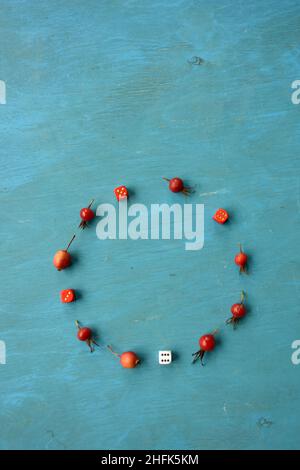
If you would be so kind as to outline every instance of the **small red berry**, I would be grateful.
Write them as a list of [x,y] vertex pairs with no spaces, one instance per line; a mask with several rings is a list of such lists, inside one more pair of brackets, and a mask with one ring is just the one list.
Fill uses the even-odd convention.
[[134,368],[138,365],[140,361],[138,357],[135,353],[131,351],[127,351],[127,352],[122,353],[120,357],[120,361],[121,365],[125,368]]
[[190,194],[190,188],[184,186],[184,183],[182,179],[177,177],[175,177],[171,179],[163,178],[163,179],[169,182],[169,190],[175,193],[182,192],[187,195]]
[[80,341],[86,341],[90,339],[92,335],[92,332],[90,328],[86,327],[80,327],[78,331],[77,336]]
[[65,289],[67,290],[62,290],[60,294],[61,302],[64,303],[70,303],[74,301],[75,301],[75,291],[72,289]]
[[215,348],[215,344],[216,344],[214,335],[212,334],[207,334],[202,336],[199,340],[200,350],[193,354],[194,357],[193,362],[194,363],[199,359],[200,359],[202,366],[203,364],[203,358],[206,352],[211,351]]
[[247,264],[248,260],[248,256],[243,252],[242,247],[240,244],[240,252],[235,256],[234,261],[237,266],[239,266],[240,270],[240,273],[246,273]]
[[235,328],[239,320],[245,316],[247,312],[244,302],[246,295],[243,290],[241,294],[241,299],[240,303],[236,303],[231,306],[231,309],[232,317],[227,320],[226,323],[232,323],[234,327]]
[[114,351],[113,350],[111,346],[107,346],[111,353],[120,359],[120,361],[121,365],[125,368],[135,368],[140,362],[140,360],[136,353],[135,353],[131,351],[127,351],[121,354],[119,354]]
[[221,209],[221,208],[217,210],[213,217],[214,220],[220,224],[224,224],[228,219],[229,217],[228,213],[225,209]]
[[213,335],[211,334],[206,334],[199,339],[199,343],[200,347],[203,351],[210,351],[214,349],[215,345],[215,339]]
[[240,273],[245,272],[246,272],[246,267],[248,259],[248,257],[242,250],[241,244],[240,246],[240,252],[236,255],[234,260],[236,265],[238,265],[240,268]]
[[82,341],[86,342],[90,349],[90,353],[94,351],[94,345],[98,346],[98,345],[93,338],[92,330],[90,328],[86,327],[81,327],[78,321],[75,322],[75,323],[78,329],[77,338],[81,341]]
[[128,191],[126,187],[124,186],[120,186],[116,188],[115,187],[114,192],[116,197],[118,201],[129,198],[128,197]]
[[235,256],[235,262],[238,266],[243,267],[246,265],[247,261],[247,255],[244,253],[240,253]]
[[91,221],[95,216],[95,214],[91,207],[94,201],[95,200],[92,200],[88,207],[84,208],[81,209],[80,214],[80,218],[82,219],[79,225],[79,227],[83,229],[87,226],[87,222]]
[[59,271],[66,268],[70,266],[71,262],[71,256],[68,250],[71,244],[75,238],[75,235],[74,235],[65,250],[61,250],[57,251],[53,259],[53,263],[54,265],[57,269]]

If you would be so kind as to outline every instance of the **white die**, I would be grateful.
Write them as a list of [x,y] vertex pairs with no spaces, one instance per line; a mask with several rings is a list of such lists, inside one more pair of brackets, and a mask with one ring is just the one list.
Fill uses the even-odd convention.
[[172,353],[169,349],[169,351],[159,351],[159,364],[166,365],[171,363],[172,361]]

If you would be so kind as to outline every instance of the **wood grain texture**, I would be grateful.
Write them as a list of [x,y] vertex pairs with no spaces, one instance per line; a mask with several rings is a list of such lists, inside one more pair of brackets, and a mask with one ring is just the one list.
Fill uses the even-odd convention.
[[[299,293],[299,115],[300,107],[291,104],[291,83],[299,77],[300,6],[298,0],[251,0],[183,0],[161,1],[81,0],[68,1],[0,0],[0,79],[6,82],[6,104],[0,106],[1,242],[1,291],[0,338],[7,344],[7,365],[0,365],[0,449],[299,449],[300,367],[291,365],[291,342],[300,338]],[[73,249],[77,261],[71,269],[58,273],[52,266],[53,253],[67,244],[78,222],[78,210],[94,197],[98,203],[114,201],[113,187],[124,183],[135,192],[130,201],[147,204],[178,201],[177,195],[169,193],[161,177],[179,175],[197,188],[190,201],[205,204],[205,247],[199,252],[186,252],[181,241],[98,241],[94,226],[79,234]],[[223,325],[217,350],[209,356],[206,367],[191,366],[191,355],[196,349],[199,336],[224,322],[243,287],[247,292],[251,312],[235,333]],[[102,344],[110,343],[119,351],[133,349],[143,357],[142,367],[132,371],[122,370],[110,354],[100,351],[92,355],[76,339],[75,318],[97,329]],[[251,255],[250,276],[240,278],[232,261],[240,241]],[[61,305],[58,292],[65,288],[79,289],[82,297],[73,305]],[[223,228],[210,219],[216,208],[225,206],[232,215],[232,222]],[[157,366],[158,349],[172,349],[178,359],[169,367]],[[205,64],[199,66],[188,63],[193,56],[203,57]]]

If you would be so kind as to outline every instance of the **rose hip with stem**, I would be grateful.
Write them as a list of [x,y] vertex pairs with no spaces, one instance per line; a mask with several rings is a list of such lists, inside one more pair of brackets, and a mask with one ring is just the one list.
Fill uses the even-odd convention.
[[236,255],[234,260],[236,265],[238,265],[240,268],[240,273],[247,273],[246,268],[248,258],[247,254],[243,252],[241,244],[240,245],[240,252]]
[[246,297],[246,295],[244,291],[242,291],[241,294],[241,299],[240,303],[236,303],[231,306],[232,317],[227,320],[226,322],[227,324],[231,323],[233,324],[233,328],[235,329],[239,320],[245,316],[247,312],[244,302]]
[[109,344],[107,347],[110,352],[117,357],[120,358],[120,362],[123,367],[126,368],[134,368],[140,363],[140,359],[138,357],[135,353],[131,351],[127,351],[121,354],[116,353]]
[[80,326],[79,320],[78,322],[76,319],[75,323],[78,329],[77,338],[81,341],[85,341],[89,347],[91,354],[94,350],[94,345],[100,347],[93,338],[92,330],[89,328]]
[[183,192],[185,195],[189,195],[191,192],[191,188],[187,187],[185,187],[182,179],[177,177],[170,179],[163,177],[163,179],[169,182],[169,190],[175,193],[179,192]]
[[79,225],[79,228],[86,229],[84,228],[88,225],[87,223],[92,220],[95,216],[95,214],[91,207],[94,201],[94,198],[90,203],[87,208],[82,208],[80,212],[81,221]]
[[193,354],[194,358],[192,362],[194,364],[199,358],[202,366],[203,366],[203,358],[206,352],[211,351],[215,348],[215,344],[216,344],[214,335],[218,332],[217,331],[216,329],[214,332],[210,334],[206,334],[200,337],[199,341],[200,349],[200,350]]
[[57,251],[53,259],[53,263],[54,265],[57,269],[59,271],[68,267],[71,263],[71,256],[68,250],[76,236],[74,234],[66,249]]

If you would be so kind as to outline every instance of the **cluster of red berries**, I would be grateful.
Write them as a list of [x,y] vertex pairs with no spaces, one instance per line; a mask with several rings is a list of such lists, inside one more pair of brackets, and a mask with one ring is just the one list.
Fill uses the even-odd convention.
[[[213,333],[202,335],[199,340],[200,350],[193,354],[193,363],[200,359],[202,365],[205,353],[214,349],[216,344],[215,336],[217,332],[216,329]],[[74,234],[66,249],[57,251],[52,262],[58,271],[65,269],[71,265],[71,256],[68,250],[76,236]],[[141,362],[135,352],[129,351],[119,354],[113,351],[110,345],[106,347],[120,360],[121,365],[125,368],[134,368]],[[76,325],[78,330],[77,335],[78,339],[87,343],[91,352],[93,352],[95,346],[99,346],[95,340],[91,329],[82,325],[76,320]],[[227,320],[226,323],[232,323],[235,328],[239,320],[246,315],[246,308],[244,304],[245,297],[245,293],[242,291],[240,303],[235,303],[231,308],[232,317]],[[191,188],[185,186],[181,178],[176,177],[171,179],[163,178],[170,183],[168,188],[175,193],[181,192],[187,196],[192,192]],[[78,227],[83,229],[94,219],[95,214],[91,207],[94,201],[93,199],[87,208],[81,208],[80,215],[81,221]],[[245,272],[248,258],[240,246],[240,251],[235,257],[235,263],[240,267],[240,273]],[[76,301],[76,295],[74,289],[66,289],[61,291],[60,298],[63,303],[70,303]],[[223,224],[229,220],[229,213],[224,209],[218,209],[213,217],[216,222]],[[120,186],[113,190],[118,201],[128,198],[128,189],[124,186]]]

